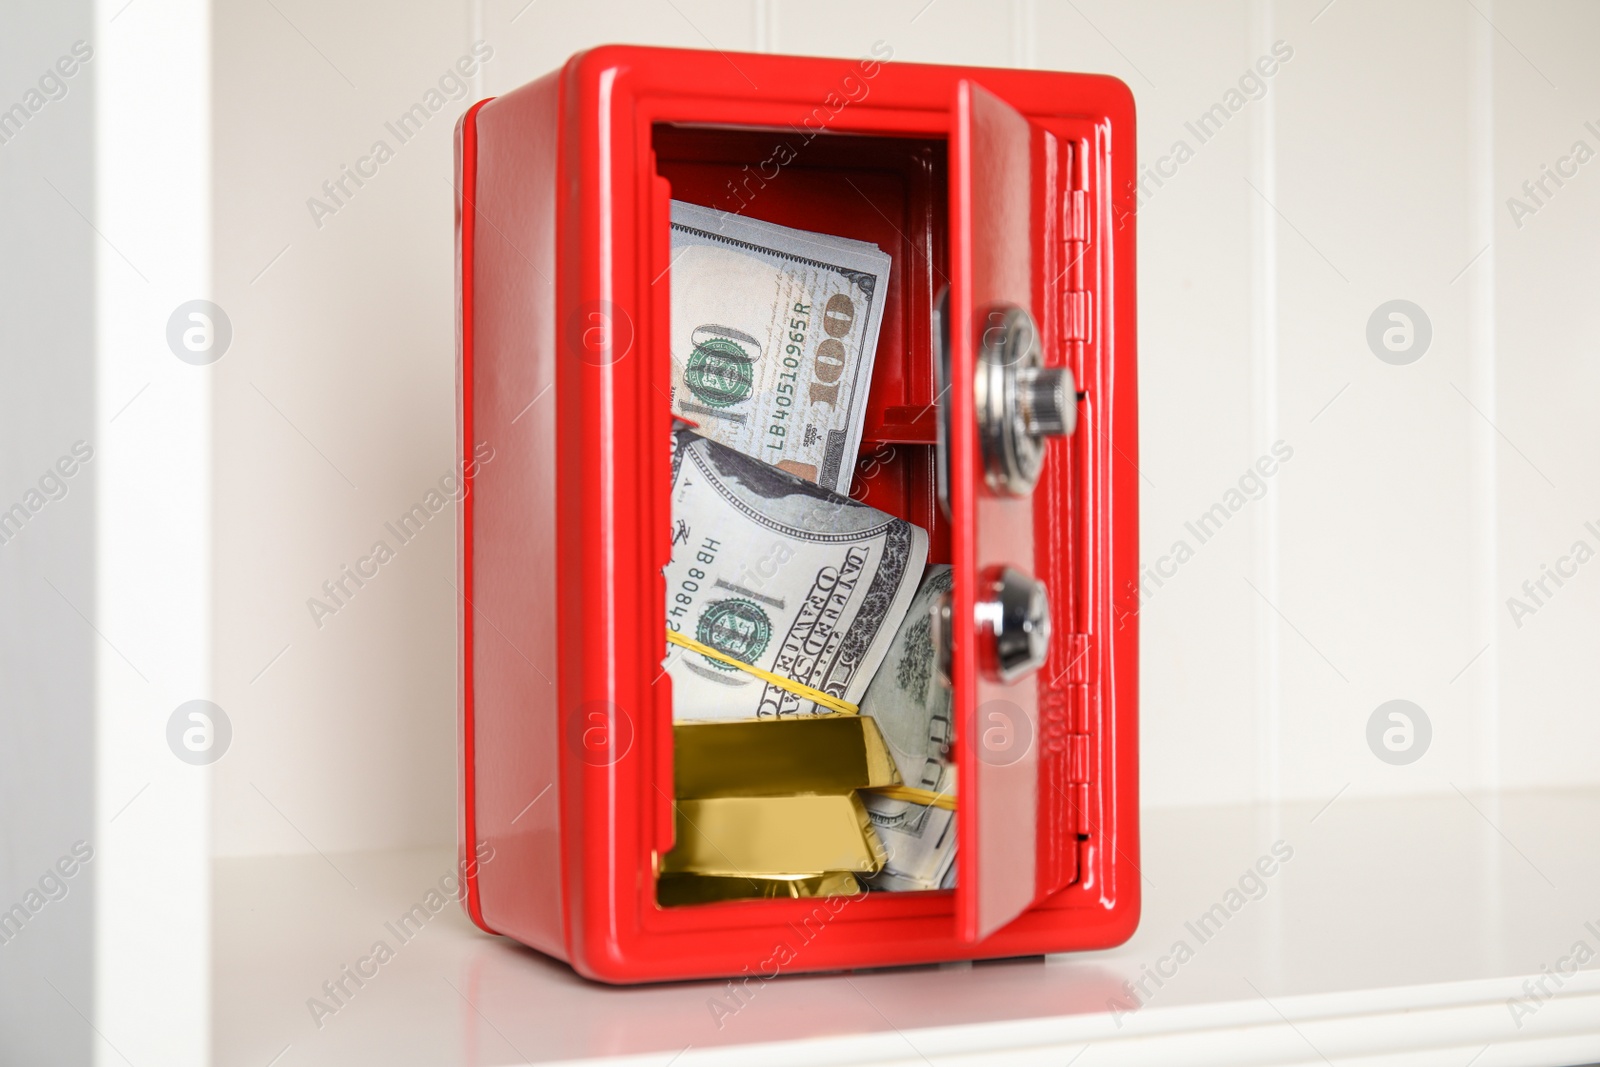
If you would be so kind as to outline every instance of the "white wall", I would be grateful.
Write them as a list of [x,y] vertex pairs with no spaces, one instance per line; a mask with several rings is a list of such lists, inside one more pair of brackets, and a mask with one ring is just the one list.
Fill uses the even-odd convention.
[[190,301],[212,299],[208,4],[198,0],[124,9],[122,0],[97,0],[97,186],[93,209],[99,235],[95,276],[96,412],[104,443],[97,456],[96,722],[97,848],[95,1063],[204,1064],[209,1050],[210,866],[206,847],[211,821],[211,777],[206,762],[187,763],[169,741],[169,720],[189,700],[213,700],[211,605],[212,370],[178,359],[167,338],[174,311]]
[[0,549],[0,730],[0,1063],[203,1063],[209,1043],[210,794],[208,769],[168,746],[168,723],[177,708],[210,693],[210,382],[208,368],[180,360],[168,346],[167,327],[176,307],[210,295],[209,27],[205,0],[134,6],[101,0],[36,6],[25,17],[8,10],[0,49],[0,435],[0,506],[9,522]]
[[[69,852],[75,843],[96,841],[94,724],[96,636],[73,609],[92,610],[95,590],[96,464],[77,466],[70,453],[75,442],[102,444],[94,409],[93,278],[97,237],[73,212],[73,205],[92,206],[95,181],[95,63],[79,67],[70,54],[74,42],[94,40],[91,3],[54,3],[29,25],[0,35],[0,69],[10,74],[0,95],[7,109],[49,72],[54,96],[19,129],[0,123],[0,297],[0,540],[0,732],[0,812],[28,812],[30,817],[0,821],[0,914],[22,900],[64,855],[75,875],[64,882],[65,896],[44,908],[20,931],[0,927],[0,1062],[88,1062],[94,1037],[73,1010],[90,1008],[94,994],[94,910],[99,871],[93,863],[77,870]],[[11,510],[42,482],[59,499],[34,498],[41,507],[19,530]],[[74,76],[62,80],[53,65],[64,56]],[[63,480],[54,465],[64,457],[74,476]]]
[[[1142,546],[1153,563],[1280,438],[1294,450],[1266,487],[1148,599],[1144,611],[1142,735],[1145,802],[1156,805],[1600,782],[1600,718],[1591,713],[1600,566],[1587,567],[1518,627],[1504,601],[1581,536],[1600,549],[1600,482],[1590,426],[1596,382],[1590,295],[1599,279],[1600,163],[1589,165],[1518,228],[1504,199],[1581,137],[1600,150],[1600,80],[1587,53],[1600,14],[1575,3],[1389,5],[1370,0],[1198,4],[942,0],[867,5],[839,0],[386,3],[217,2],[214,19],[216,287],[236,329],[233,348],[215,368],[216,693],[234,721],[235,746],[216,769],[214,850],[225,855],[441,843],[454,838],[454,547],[451,526],[439,519],[335,615],[314,623],[305,603],[451,467],[453,423],[451,122],[471,99],[509,90],[603,40],[850,56],[886,39],[897,59],[1111,72],[1131,84],[1138,101],[1140,158],[1154,164],[1182,138],[1195,152],[1149,198],[1140,215]],[[478,39],[495,50],[476,84],[318,226],[305,202],[360,155]],[[1367,747],[1367,718],[1394,697],[1419,703],[1435,732],[1427,756],[1407,767],[1381,763]],[[1371,312],[1396,297],[1420,304],[1433,324],[1430,350],[1407,367],[1380,362],[1364,337]],[[1294,50],[1264,89],[1202,145],[1187,128],[1280,39]]]

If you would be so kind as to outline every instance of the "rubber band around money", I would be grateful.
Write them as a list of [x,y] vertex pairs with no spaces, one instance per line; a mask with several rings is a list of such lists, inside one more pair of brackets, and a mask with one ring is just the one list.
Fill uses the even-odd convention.
[[792,679],[761,669],[678,632],[668,629],[666,635],[668,642],[740,669],[764,681],[833,711],[848,714],[859,714],[859,706],[841,699]]
[[862,789],[861,792],[868,792],[887,799],[904,801],[951,811],[956,811],[956,798],[947,794],[916,787],[900,785],[890,785]]

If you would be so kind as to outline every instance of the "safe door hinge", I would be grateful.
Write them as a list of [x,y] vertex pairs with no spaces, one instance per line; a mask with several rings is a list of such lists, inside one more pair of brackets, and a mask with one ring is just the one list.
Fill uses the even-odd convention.
[[1083,633],[1069,633],[1062,636],[1066,662],[1058,669],[1062,675],[1062,681],[1069,685],[1086,685],[1095,681],[1093,646],[1091,635]]
[[1075,785],[1087,785],[1091,780],[1090,739],[1089,734],[1071,734],[1068,738],[1068,783]]
[[1088,202],[1086,189],[1070,189],[1063,198],[1063,240],[1071,244],[1075,242],[1084,246],[1089,242]]
[[1085,289],[1063,289],[1060,320],[1063,340],[1070,342],[1086,342],[1092,339],[1092,306],[1091,293]]
[[1078,880],[1082,871],[1082,847],[1091,831],[1090,788],[1094,760],[1089,725],[1097,697],[1092,642],[1088,634],[1065,634],[1060,637],[1065,662],[1056,661],[1045,668],[1053,673],[1052,682],[1041,689],[1041,750],[1039,888],[1046,894]]
[[1087,272],[1085,258],[1090,242],[1090,222],[1087,192],[1082,189],[1068,189],[1062,199],[1063,207],[1062,229],[1063,245],[1060,328],[1062,339],[1068,342],[1086,342],[1091,339],[1093,306],[1090,293],[1083,280]]
[[1065,685],[1067,697],[1067,718],[1064,731],[1071,737],[1086,736],[1091,733],[1095,703],[1098,696],[1098,682],[1092,638],[1086,634],[1068,634],[1065,639],[1066,643],[1067,662],[1061,670],[1061,682]]
[[1088,836],[1090,828],[1089,805],[1093,766],[1091,729],[1097,713],[1098,692],[1093,641],[1089,634],[1069,634],[1067,638],[1068,663],[1066,669],[1069,724],[1066,739],[1066,782],[1074,832],[1081,838]]

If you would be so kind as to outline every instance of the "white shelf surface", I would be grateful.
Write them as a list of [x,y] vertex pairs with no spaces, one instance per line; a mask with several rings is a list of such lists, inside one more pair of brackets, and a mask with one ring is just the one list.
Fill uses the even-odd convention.
[[[387,928],[455,866],[449,850],[216,860],[214,1034],[217,1064],[256,1067],[371,1064],[398,1067],[501,1067],[534,1063],[693,1064],[1149,1064],[1576,1065],[1600,1061],[1600,790],[1334,800],[1327,805],[1153,810],[1144,815],[1145,909],[1134,939],[1115,950],[1012,961],[808,976],[750,983],[751,995],[735,1012],[726,983],[700,982],[616,989],[585,981],[557,961],[472,928],[453,901],[404,945]],[[362,957],[382,939],[395,955],[318,1025],[307,1002]],[[1227,896],[1279,840],[1294,852],[1249,898]],[[1204,941],[1189,926],[1215,905],[1244,902]],[[1135,1011],[1110,1011],[1113,1000],[1133,1007],[1123,983],[1141,981],[1147,994]],[[1181,965],[1170,955],[1180,940],[1193,952]]]

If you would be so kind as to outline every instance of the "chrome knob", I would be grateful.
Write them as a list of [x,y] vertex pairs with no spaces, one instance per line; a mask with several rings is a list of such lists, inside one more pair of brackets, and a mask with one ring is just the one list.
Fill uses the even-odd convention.
[[1012,567],[1005,567],[992,574],[976,606],[980,635],[992,644],[992,662],[986,665],[986,672],[1000,682],[1010,683],[1040,668],[1047,659],[1051,632],[1051,617],[1047,590],[1043,583]]
[[1017,373],[1017,394],[1018,406],[1023,422],[1023,432],[1033,436],[1059,436],[1071,434],[1075,428],[1076,414],[1075,382],[1068,368],[1022,368]]
[[1042,469],[1047,437],[1070,434],[1076,426],[1076,387],[1069,368],[1044,368],[1036,328],[1031,316],[1024,308],[1009,306],[991,311],[979,347],[973,394],[987,485],[995,492],[1012,496],[1026,496],[1035,488]]
[[[996,494],[1020,497],[1030,495],[1042,471],[1047,438],[1073,433],[1076,425],[1076,385],[1070,368],[1043,366],[1035,323],[1024,308],[1007,305],[988,311],[978,345],[973,384],[973,402],[985,485]],[[937,496],[947,515],[950,511],[950,405],[944,397],[953,385],[947,288],[935,299],[933,323],[936,382],[939,390],[936,458]]]

